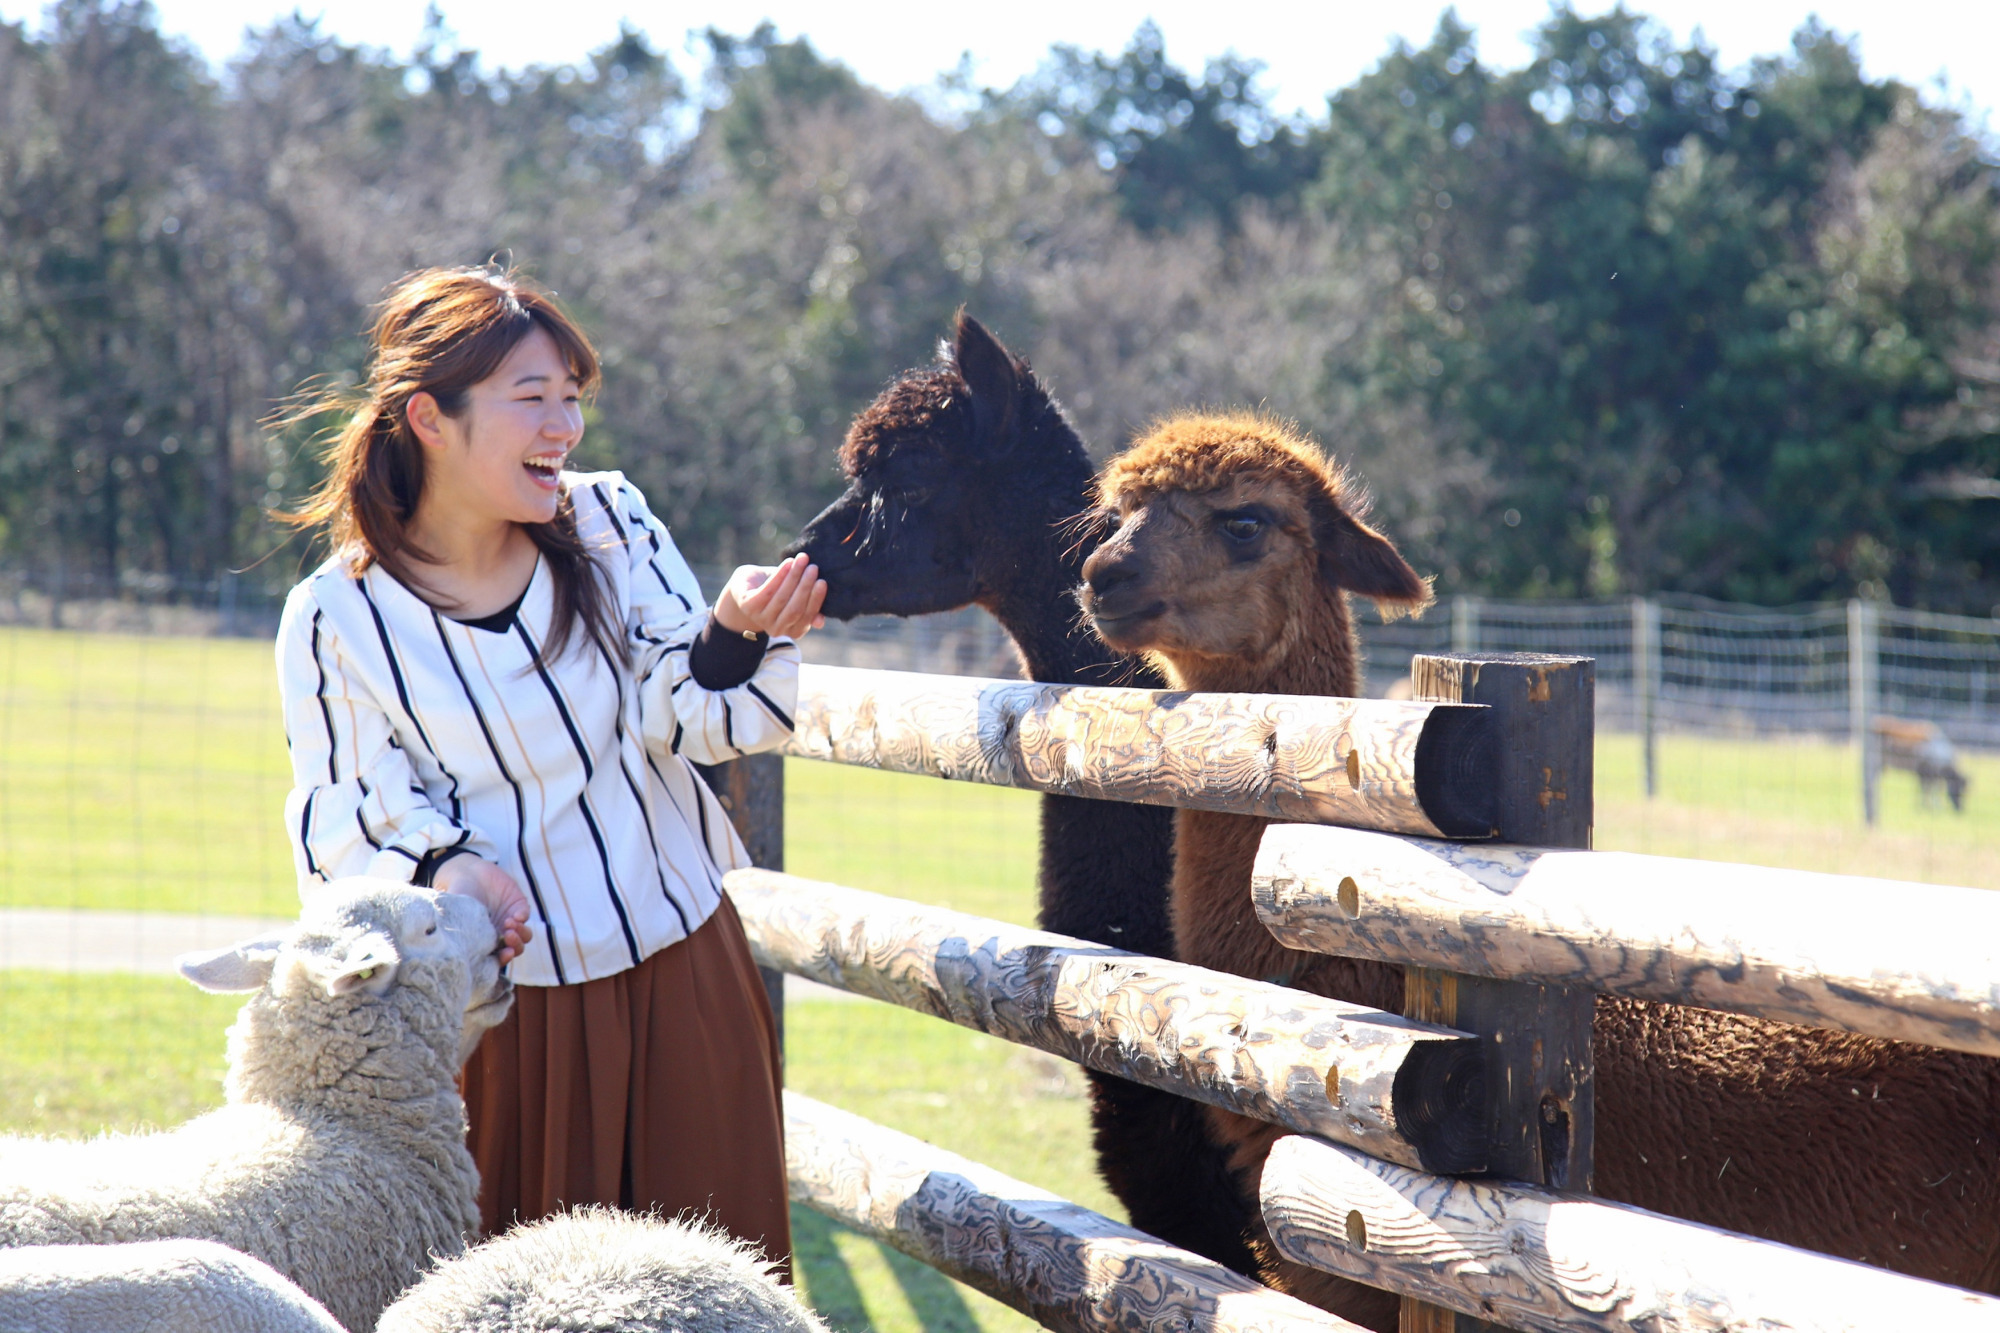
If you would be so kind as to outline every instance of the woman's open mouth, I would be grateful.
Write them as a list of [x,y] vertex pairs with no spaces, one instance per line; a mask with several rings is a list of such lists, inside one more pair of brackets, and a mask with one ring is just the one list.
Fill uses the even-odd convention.
[[566,454],[548,454],[526,460],[524,467],[536,484],[553,491],[558,486],[562,465],[565,459]]

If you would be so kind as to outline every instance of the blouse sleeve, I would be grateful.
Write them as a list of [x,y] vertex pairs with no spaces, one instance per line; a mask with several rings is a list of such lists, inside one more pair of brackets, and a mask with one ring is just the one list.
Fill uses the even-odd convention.
[[631,563],[628,638],[639,688],[645,740],[655,750],[683,754],[699,763],[716,763],[781,746],[792,730],[800,652],[793,639],[771,638],[747,679],[724,685],[696,678],[690,659],[711,615],[692,573],[668,534],[632,485],[620,484],[615,502]]
[[305,584],[287,602],[277,641],[277,660],[283,716],[294,783],[286,803],[286,821],[300,883],[361,875],[407,882],[452,849],[464,848],[495,859],[495,849],[475,829],[456,821],[430,803],[386,713],[354,671],[351,660]]

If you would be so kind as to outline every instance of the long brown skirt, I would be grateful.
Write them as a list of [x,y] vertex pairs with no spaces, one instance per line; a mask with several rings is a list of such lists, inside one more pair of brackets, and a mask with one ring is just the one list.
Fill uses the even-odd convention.
[[709,1217],[789,1270],[790,1247],[782,1128],[781,1073],[775,1022],[735,910],[728,899],[692,936],[655,954],[639,966],[603,979],[558,987],[519,987],[510,1017],[486,1035],[466,1067],[463,1082],[470,1124],[469,1146],[481,1173],[481,1215],[487,1235],[577,1205],[595,1203]]

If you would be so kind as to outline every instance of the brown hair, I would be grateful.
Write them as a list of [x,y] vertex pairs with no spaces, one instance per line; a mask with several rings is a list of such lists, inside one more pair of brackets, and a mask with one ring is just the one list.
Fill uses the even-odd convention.
[[[347,414],[325,446],[326,479],[296,511],[274,513],[274,518],[296,528],[321,530],[335,550],[356,549],[355,574],[376,564],[435,604],[436,598],[414,566],[431,561],[407,533],[425,484],[425,451],[408,426],[407,407],[415,393],[430,393],[450,418],[464,413],[469,388],[495,373],[508,355],[538,328],[548,334],[586,395],[599,381],[599,360],[587,337],[547,293],[512,271],[478,268],[429,268],[401,278],[382,302],[371,330],[368,377],[359,390],[312,393],[274,419],[275,426],[290,426],[334,411]],[[552,662],[563,654],[578,624],[611,657],[623,657],[622,636],[614,631],[599,571],[577,532],[573,503],[565,491],[552,522],[523,525],[551,571],[554,595],[553,623],[541,659]]]

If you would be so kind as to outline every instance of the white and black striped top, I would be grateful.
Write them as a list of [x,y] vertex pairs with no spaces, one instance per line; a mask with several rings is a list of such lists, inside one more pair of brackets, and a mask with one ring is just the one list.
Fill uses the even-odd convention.
[[513,966],[516,981],[543,986],[598,978],[629,968],[698,928],[720,903],[722,869],[749,864],[729,819],[687,761],[718,762],[783,743],[796,697],[799,650],[790,639],[775,639],[726,686],[690,656],[709,619],[697,582],[665,530],[620,473],[564,474],[582,538],[598,556],[615,622],[624,626],[630,664],[614,662],[579,628],[560,661],[534,666],[534,649],[548,634],[552,609],[551,577],[539,562],[512,622],[493,630],[446,618],[377,566],[356,579],[344,556],[330,560],[290,592],[276,656],[295,785],[285,810],[301,884],[358,873],[408,881],[447,849],[462,847],[512,872],[532,899],[535,939]]

